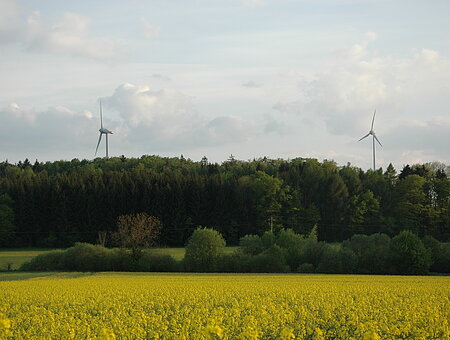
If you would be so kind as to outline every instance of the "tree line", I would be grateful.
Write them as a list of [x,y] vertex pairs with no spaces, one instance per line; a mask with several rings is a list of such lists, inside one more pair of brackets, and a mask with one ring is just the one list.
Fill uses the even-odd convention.
[[[187,241],[184,259],[178,262],[172,256],[154,252],[150,249],[142,249],[143,243],[138,242],[126,243],[127,247],[117,248],[106,248],[101,245],[95,245],[87,243],[77,243],[72,247],[62,250],[55,250],[38,256],[21,266],[20,270],[32,271],[61,270],[92,271],[132,271],[173,272],[177,271],[200,272],[288,273],[383,274],[423,275],[431,271],[435,273],[450,273],[450,243],[441,243],[429,235],[421,239],[411,231],[402,231],[391,239],[388,235],[379,233],[370,235],[357,234],[340,244],[331,244],[318,240],[315,226],[308,235],[297,234],[291,229],[282,229],[276,232],[267,231],[260,235],[247,235],[241,238],[237,249],[231,253],[224,253],[226,242],[218,231],[208,228],[197,228]],[[137,215],[131,218],[136,220]]]
[[262,158],[246,161],[237,160],[232,156],[221,164],[209,162],[205,156],[199,163],[183,157],[167,158],[156,156],[143,156],[139,158],[127,158],[123,156],[106,159],[36,162],[0,163],[0,246],[68,247],[77,242],[97,243],[100,237],[105,245],[114,245],[112,236],[117,230],[117,220],[120,215],[143,213],[157,217],[161,222],[159,244],[169,246],[183,246],[189,237],[198,226],[213,228],[221,233],[229,244],[238,244],[240,238],[246,235],[260,235],[269,230],[276,232],[284,228],[292,229],[296,233],[306,235],[316,226],[318,239],[329,242],[341,242],[356,234],[383,233],[391,237],[403,230],[409,230],[421,237],[428,235],[442,241],[450,241],[450,194],[449,167],[440,163],[405,165],[399,174],[391,164],[385,169],[364,171],[351,165],[339,166],[333,161],[299,158],[287,160]]

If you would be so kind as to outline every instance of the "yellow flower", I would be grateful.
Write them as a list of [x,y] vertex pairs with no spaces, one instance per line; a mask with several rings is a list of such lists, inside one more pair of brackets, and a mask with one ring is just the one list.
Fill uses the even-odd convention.
[[9,329],[11,326],[11,321],[7,318],[3,316],[2,320],[1,318],[0,321],[0,329]]
[[221,339],[223,336],[223,330],[220,326],[216,325],[212,326],[213,325],[208,325],[205,330],[206,330],[207,336],[216,336]]
[[295,339],[295,335],[292,328],[283,328],[283,329],[280,334],[280,340],[290,340]]
[[114,332],[109,329],[102,328],[99,339],[104,340],[115,340],[116,338]]
[[380,340],[381,338],[376,332],[372,331],[369,331],[364,334],[363,340]]
[[313,335],[313,340],[323,340],[324,338],[323,332],[320,328],[316,328]]

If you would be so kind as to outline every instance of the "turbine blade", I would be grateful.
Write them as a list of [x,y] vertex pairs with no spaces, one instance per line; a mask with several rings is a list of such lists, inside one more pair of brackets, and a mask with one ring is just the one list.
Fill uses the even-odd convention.
[[368,133],[368,134],[359,139],[358,141],[360,141],[364,139],[370,135],[370,133]]
[[375,139],[379,144],[381,147],[382,145],[376,136],[377,135],[373,135]]
[[96,156],[99,146],[99,145],[101,141],[102,133],[100,133],[99,139],[97,145],[95,153],[95,157]]
[[373,115],[373,117],[371,126],[371,130],[373,130],[374,123],[376,111],[376,108]]
[[101,123],[101,128],[103,128],[103,124],[102,113],[102,108],[101,99],[100,102],[100,109]]

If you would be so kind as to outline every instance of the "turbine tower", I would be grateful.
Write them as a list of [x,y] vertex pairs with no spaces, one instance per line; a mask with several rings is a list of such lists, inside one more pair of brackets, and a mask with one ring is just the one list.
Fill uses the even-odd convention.
[[101,100],[100,102],[100,110],[101,126],[99,130],[100,134],[95,153],[95,157],[96,156],[101,140],[103,134],[105,134],[106,140],[106,158],[108,158],[108,134],[114,134],[111,131],[103,127],[102,107]]
[[376,113],[376,108],[373,115],[373,117],[371,127],[371,128],[368,134],[364,136],[360,139],[357,141],[360,141],[364,139],[370,135],[372,135],[373,153],[373,169],[375,172],[375,139],[382,147],[382,145],[378,139],[374,130],[373,131],[375,117]]

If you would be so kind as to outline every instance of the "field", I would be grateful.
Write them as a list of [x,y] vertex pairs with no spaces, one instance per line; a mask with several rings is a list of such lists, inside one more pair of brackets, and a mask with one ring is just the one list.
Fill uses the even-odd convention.
[[38,255],[43,254],[54,249],[51,249],[25,248],[23,249],[0,249],[0,270],[6,270],[10,265],[11,269],[17,269],[24,263],[30,260],[34,257]]
[[73,273],[5,273],[0,275],[5,281],[0,282],[0,338],[23,339],[255,339],[428,339],[449,339],[450,301],[450,277],[353,276],[349,275],[203,275],[182,274]]

